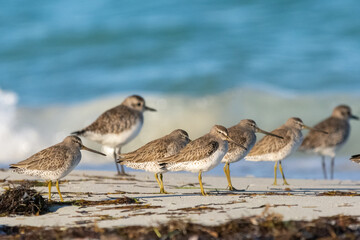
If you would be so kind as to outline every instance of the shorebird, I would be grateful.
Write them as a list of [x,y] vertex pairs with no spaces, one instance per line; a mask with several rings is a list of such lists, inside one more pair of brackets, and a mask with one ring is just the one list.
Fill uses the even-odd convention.
[[138,135],[143,125],[143,111],[156,111],[156,110],[145,105],[145,101],[141,96],[133,95],[128,97],[119,105],[101,114],[95,121],[85,128],[79,131],[76,131],[71,134],[73,134],[87,138],[113,150],[113,154],[118,175],[126,175],[123,167],[121,164],[121,173],[117,161],[117,155],[121,153],[121,147],[128,143]]
[[256,141],[256,133],[261,133],[283,139],[283,137],[267,132],[259,128],[253,120],[249,119],[245,119],[240,121],[237,125],[228,128],[229,135],[231,139],[245,147],[247,150],[233,143],[228,143],[228,151],[224,157],[221,162],[225,164],[224,168],[224,172],[227,178],[228,184],[228,189],[232,191],[236,189],[232,185],[230,175],[230,163],[233,163],[239,161],[245,157],[253,147]]
[[181,129],[173,130],[170,134],[150,142],[136,150],[132,152],[124,154],[120,154],[117,162],[130,168],[139,169],[155,173],[155,177],[159,185],[160,189],[160,193],[167,193],[164,188],[163,181],[163,173],[167,171],[167,170],[161,167],[158,161],[159,160],[176,154],[190,142],[190,140],[187,132]]
[[[212,127],[209,133],[199,138],[194,140],[189,143],[178,153],[172,156],[163,159],[159,161],[162,167],[167,170],[172,171],[183,171],[198,172],[198,177],[202,195],[207,195],[204,190],[202,182],[202,173],[210,170],[220,163],[221,160],[225,155],[228,149],[228,142],[234,142],[229,136],[228,132],[226,128],[220,125],[216,125]],[[242,148],[246,149],[245,147]]]
[[63,203],[63,199],[59,187],[59,180],[64,177],[68,174],[77,166],[81,159],[81,154],[80,150],[85,150],[106,156],[106,155],[102,153],[86,147],[82,143],[80,138],[76,136],[68,136],[61,142],[57,144],[42,150],[28,158],[27,159],[15,164],[11,164],[10,167],[15,172],[21,174],[25,174],[42,178],[48,182],[49,198],[49,202],[51,199],[51,191],[52,181],[56,181],[56,187],[60,197],[60,199]]
[[356,116],[352,115],[350,107],[345,105],[338,105],[333,111],[331,116],[315,125],[314,127],[325,131],[329,133],[328,135],[324,135],[315,131],[311,131],[308,133],[299,149],[301,151],[310,153],[314,153],[320,155],[322,159],[322,167],[325,180],[327,177],[325,159],[326,156],[331,157],[331,174],[330,178],[333,179],[334,167],[334,163],[337,149],[338,151],[346,142],[349,136],[350,132],[350,127],[349,120],[354,119],[358,120],[359,118]]
[[254,146],[247,156],[246,155],[245,160],[250,161],[275,161],[274,172],[274,181],[273,185],[277,185],[277,166],[279,161],[279,168],[285,185],[289,185],[286,180],[282,168],[281,161],[293,153],[299,147],[303,140],[302,129],[308,129],[325,133],[324,131],[317,129],[312,128],[305,125],[300,118],[293,117],[288,119],[285,124],[274,130],[270,133],[283,137],[283,139],[278,138],[274,138],[268,135],[264,137],[258,142]]

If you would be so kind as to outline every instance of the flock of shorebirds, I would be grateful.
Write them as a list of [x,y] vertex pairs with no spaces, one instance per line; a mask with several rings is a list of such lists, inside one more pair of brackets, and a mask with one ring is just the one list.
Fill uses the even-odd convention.
[[[219,125],[214,125],[208,133],[201,137],[191,141],[187,132],[181,129],[174,130],[167,135],[152,141],[132,152],[126,153],[121,153],[121,148],[138,135],[142,127],[144,119],[143,115],[144,111],[157,111],[145,105],[145,101],[142,97],[135,95],[126,98],[120,105],[108,110],[98,117],[93,123],[81,130],[74,132],[60,143],[45,149],[37,153],[25,160],[10,166],[15,172],[39,177],[48,181],[49,195],[51,201],[51,187],[52,181],[56,181],[56,185],[61,201],[63,201],[59,187],[59,179],[63,178],[77,166],[81,159],[81,150],[87,150],[99,154],[104,154],[84,146],[79,136],[92,140],[112,149],[118,174],[125,174],[123,166],[153,172],[160,188],[160,193],[166,193],[163,182],[163,173],[170,171],[186,171],[198,173],[199,182],[202,195],[207,195],[202,184],[202,173],[211,170],[221,162],[225,164],[224,171],[227,178],[229,190],[236,190],[231,183],[230,172],[230,164],[243,159],[250,161],[274,161],[274,185],[278,184],[276,176],[278,164],[285,185],[288,185],[280,162],[298,149],[302,151],[314,153],[321,156],[324,175],[326,179],[325,156],[331,157],[331,178],[333,178],[335,152],[347,141],[350,130],[349,119],[359,119],[351,113],[351,108],[345,105],[340,105],[335,108],[330,116],[313,127],[306,126],[300,118],[294,117],[290,118],[282,125],[271,132],[267,132],[259,128],[254,120],[246,119],[242,120],[236,125],[229,128]],[[258,132],[267,135],[256,143],[256,136]],[[350,159],[360,163],[360,155],[355,155]],[[309,129],[307,136],[303,138],[302,129]]]

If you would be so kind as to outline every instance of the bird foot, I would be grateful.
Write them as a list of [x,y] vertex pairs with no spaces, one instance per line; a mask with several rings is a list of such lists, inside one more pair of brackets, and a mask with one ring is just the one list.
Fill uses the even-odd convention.
[[227,186],[227,189],[230,191],[238,191],[238,189],[237,189],[231,185]]

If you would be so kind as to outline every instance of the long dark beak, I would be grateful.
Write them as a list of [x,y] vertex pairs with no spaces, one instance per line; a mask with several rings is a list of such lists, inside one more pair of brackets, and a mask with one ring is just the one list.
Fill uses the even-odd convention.
[[144,109],[148,111],[156,111],[156,109],[148,107],[149,106],[145,106]]
[[260,133],[261,133],[272,136],[283,139],[283,137],[281,136],[276,135],[272,133],[265,131],[257,127],[256,126],[256,131]]
[[318,129],[314,128],[304,125],[303,124],[303,128],[306,129],[316,131],[321,132],[325,134],[328,134],[328,132]]
[[83,144],[81,148],[83,150],[85,150],[95,153],[105,156],[107,156],[105,154],[97,151],[84,146]]
[[245,150],[246,150],[248,149],[244,146],[238,143],[233,140],[228,136],[226,136],[224,135],[226,140],[229,142],[233,143],[238,146],[244,149]]
[[350,118],[352,119],[359,120],[359,117],[354,115],[351,115]]

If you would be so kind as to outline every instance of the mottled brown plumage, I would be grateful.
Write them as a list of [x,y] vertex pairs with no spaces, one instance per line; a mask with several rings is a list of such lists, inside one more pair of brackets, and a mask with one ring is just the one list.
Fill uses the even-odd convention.
[[[167,193],[164,189],[162,178],[162,173],[168,171],[160,165],[158,161],[163,158],[176,154],[190,142],[189,136],[185,130],[178,129],[165,136],[158,139],[152,141],[148,143],[136,150],[132,152],[124,154],[119,155],[118,163],[125,165],[130,168],[139,169],[155,173],[155,177],[160,187],[160,193]],[[159,173],[160,182],[158,178]]]
[[327,176],[325,162],[325,156],[331,157],[331,179],[333,178],[334,164],[334,160],[336,153],[336,151],[344,145],[348,139],[350,132],[350,126],[349,122],[350,118],[357,119],[359,118],[353,115],[352,115],[350,107],[343,105],[338,105],[333,111],[331,116],[315,125],[314,128],[321,129],[329,133],[326,135],[321,133],[313,130],[308,133],[299,149],[301,151],[309,153],[318,154],[322,156],[322,164],[324,177],[326,180]]
[[354,155],[349,159],[352,161],[356,163],[359,163],[360,165],[360,154],[356,154],[358,155]]
[[225,155],[228,149],[228,141],[233,141],[228,135],[228,131],[224,126],[216,125],[212,127],[209,133],[191,142],[184,147],[179,153],[172,156],[167,157],[159,161],[167,170],[172,171],[182,171],[199,172],[199,181],[202,195],[206,195],[206,194],[203,188],[201,176],[202,172],[210,170],[220,163],[221,160]]
[[232,185],[230,175],[230,164],[238,161],[244,158],[254,146],[256,141],[256,132],[258,132],[269,135],[275,137],[281,138],[281,137],[274,135],[259,128],[256,124],[254,120],[248,119],[244,119],[234,126],[228,128],[229,136],[237,143],[247,148],[245,149],[234,143],[229,143],[228,147],[228,151],[224,157],[221,162],[225,163],[224,167],[224,171],[227,178],[228,184],[228,190],[236,190]]
[[147,110],[154,111],[156,110],[146,106],[145,101],[141,96],[133,95],[126,98],[120,105],[108,110],[99,116],[95,121],[85,128],[79,131],[74,132],[71,134],[79,135],[101,144],[104,146],[112,149],[118,174],[125,174],[123,166],[121,166],[121,173],[116,162],[117,155],[121,153],[121,147],[129,142],[137,136],[141,129],[143,124],[143,112]]
[[279,167],[283,177],[284,184],[288,184],[286,181],[284,174],[282,170],[281,161],[293,153],[300,145],[303,139],[302,135],[301,130],[305,128],[310,128],[303,124],[301,118],[289,118],[285,124],[274,130],[270,133],[280,136],[284,138],[275,138],[271,136],[267,135],[258,142],[255,145],[250,151],[248,155],[244,159],[251,161],[275,161],[274,174],[274,185],[276,185],[276,177],[277,163],[279,160]]
[[79,135],[86,135],[86,132],[91,132],[99,134],[106,134],[110,133],[113,134],[117,134],[121,133],[126,130],[128,130],[139,121],[143,124],[143,115],[141,111],[135,110],[124,105],[120,105],[108,110],[99,116],[94,122],[80,132],[84,131]]
[[209,133],[199,138],[194,140],[191,142],[177,154],[163,159],[159,162],[168,164],[173,163],[191,162],[195,161],[202,160],[211,156],[215,152],[219,149],[220,143],[224,141],[221,137],[217,132],[217,129],[221,131],[228,136],[228,130],[224,127],[216,124],[216,128],[213,127]]
[[177,153],[184,147],[188,144],[190,140],[186,131],[178,129],[165,136],[158,139],[152,141],[148,143],[136,150],[130,153],[120,154],[118,162],[125,165],[132,163],[158,162],[158,160],[166,157],[171,156]]
[[97,153],[102,155],[106,155],[104,154],[88,148],[83,145],[80,138],[76,136],[67,136],[62,142],[47,148],[18,163],[9,165],[11,169],[20,174],[25,174],[39,177],[48,181],[49,183],[49,199],[51,199],[51,181],[56,181],[59,194],[62,202],[62,197],[58,185],[58,181],[69,173],[77,166],[81,159],[81,154],[80,150],[82,149]]

